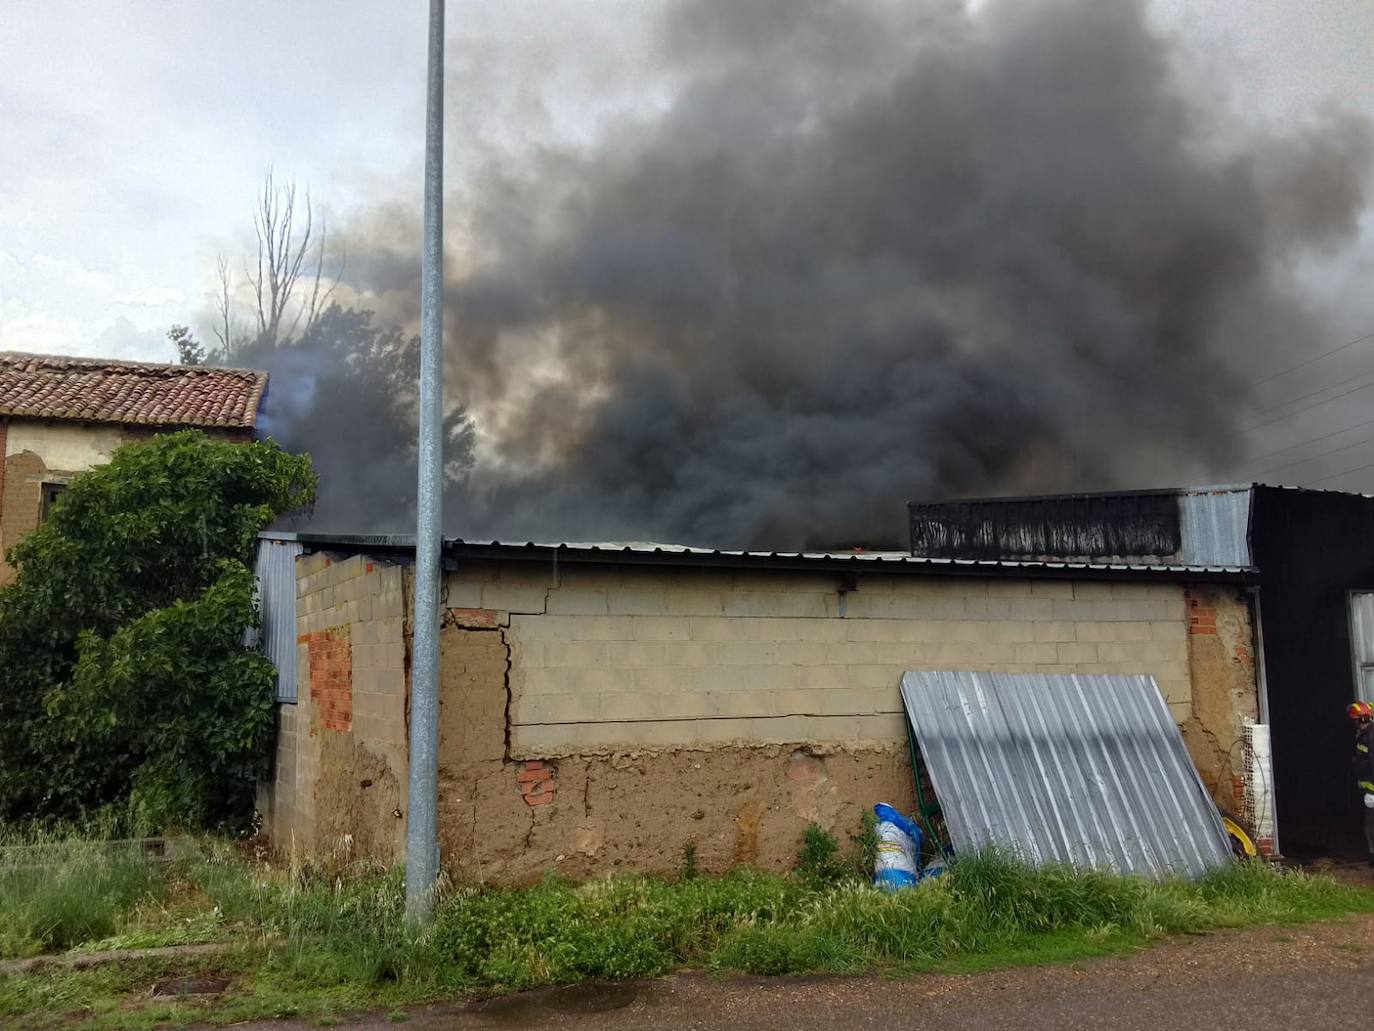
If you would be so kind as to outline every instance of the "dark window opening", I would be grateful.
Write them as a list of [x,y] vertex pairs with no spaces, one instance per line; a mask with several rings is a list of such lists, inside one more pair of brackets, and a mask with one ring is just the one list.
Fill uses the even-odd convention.
[[53,506],[57,500],[67,489],[67,485],[63,483],[42,483],[42,499],[40,521],[45,522],[49,519]]

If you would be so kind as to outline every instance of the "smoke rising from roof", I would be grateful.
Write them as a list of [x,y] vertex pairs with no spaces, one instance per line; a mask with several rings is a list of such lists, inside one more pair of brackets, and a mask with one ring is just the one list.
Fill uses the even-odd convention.
[[[812,0],[682,0],[667,9],[659,43],[676,92],[659,112],[613,123],[594,147],[541,152],[517,165],[493,160],[450,203],[450,244],[469,257],[449,263],[448,396],[474,416],[477,461],[449,491],[448,530],[469,537],[672,540],[731,547],[900,542],[907,499],[1140,486],[1204,477],[1234,456],[1250,366],[1322,335],[1322,319],[1305,308],[1292,271],[1306,253],[1334,249],[1353,238],[1370,169],[1371,133],[1365,122],[1331,112],[1281,134],[1239,124],[1219,102],[1184,89],[1167,40],[1149,28],[1142,3],[1059,0],[897,3]],[[347,246],[356,287],[386,286],[403,324],[417,318],[419,246],[395,246],[405,224],[392,212],[355,224]],[[403,529],[409,511],[374,528]],[[329,430],[349,433],[347,412]]]

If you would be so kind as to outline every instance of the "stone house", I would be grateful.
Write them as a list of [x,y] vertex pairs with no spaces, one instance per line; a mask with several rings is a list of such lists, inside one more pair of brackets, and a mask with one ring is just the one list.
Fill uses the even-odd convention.
[[230,440],[251,439],[267,382],[267,374],[251,370],[144,363],[0,352],[0,585],[10,581],[14,571],[4,562],[3,553],[43,522],[49,507],[74,475],[105,462],[119,445],[163,432],[193,427]]

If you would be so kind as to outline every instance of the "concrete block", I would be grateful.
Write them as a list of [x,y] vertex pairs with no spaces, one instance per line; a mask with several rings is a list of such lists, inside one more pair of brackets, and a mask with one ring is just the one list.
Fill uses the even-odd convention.
[[874,659],[877,664],[912,668],[916,665],[929,661],[939,653],[940,645],[921,645],[909,643],[879,643],[874,646]]
[[984,624],[984,642],[990,644],[1011,644],[1028,643],[1034,640],[1034,623],[1012,621],[1014,622]]
[[823,665],[828,662],[828,644],[823,642],[799,641],[774,643],[776,662],[783,664],[790,664],[798,666],[808,666]]
[[618,589],[607,592],[607,610],[610,615],[620,615],[633,616],[638,615],[659,616],[668,614],[667,592],[660,590],[635,591]]
[[510,660],[513,668],[542,668],[549,665],[546,660],[546,642],[539,640],[528,640],[516,639],[510,642],[511,650]]
[[580,686],[568,670],[545,668],[527,668],[521,670],[523,683],[521,693],[531,695],[559,694],[576,692]]
[[510,635],[524,641],[563,641],[579,639],[588,639],[589,635],[584,632],[575,631],[574,617],[566,616],[531,615],[513,614],[510,618]]
[[790,572],[752,569],[735,571],[732,576],[733,590],[737,593],[784,593],[795,575]]
[[904,620],[889,622],[873,621],[875,624],[895,628],[897,641],[909,643],[928,643],[939,642],[945,639],[949,624],[944,622],[931,620]]
[[[495,582],[512,586],[520,586],[544,589],[558,586],[560,582],[560,571],[556,562],[551,555],[548,560],[543,562],[525,561],[498,562],[494,568],[483,570],[483,575]],[[573,570],[566,570],[563,574],[563,582],[569,581],[576,577],[586,577],[580,567]]]
[[876,642],[845,642],[834,643],[827,645],[826,664],[842,666],[861,664],[873,664],[877,662],[878,647]]
[[655,644],[662,649],[660,661],[665,665],[673,667],[684,666],[709,666],[718,664],[717,653],[720,643],[703,641],[674,641],[670,642],[644,642],[644,644]]
[[1012,599],[1032,597],[1031,583],[1030,579],[1006,579],[999,577],[988,580],[987,589],[988,597],[994,597]]
[[817,666],[802,666],[797,669],[798,688],[834,690],[845,689],[848,685],[848,667],[836,665],[821,665]]
[[1062,642],[1056,645],[1057,651],[1057,663],[1083,666],[1099,662],[1098,644],[1085,642]]
[[1156,681],[1166,701],[1172,706],[1176,704],[1192,706],[1192,686],[1188,680],[1166,679]]
[[1130,661],[1138,657],[1138,649],[1131,648],[1127,643],[1115,641],[1103,641],[1095,644],[1097,652],[1097,660],[1104,663],[1116,663]]
[[[782,585],[783,590],[789,593],[810,594],[826,594],[835,592],[840,584],[841,578],[833,573],[818,573],[792,572],[786,579]],[[868,576],[859,577],[859,591],[892,593],[892,576]]]
[[724,596],[723,601],[724,614],[728,617],[778,617],[786,614],[787,594],[780,592],[738,592]]
[[908,669],[913,668],[913,664],[902,664],[900,665],[855,665],[848,667],[847,683],[850,688],[867,689],[886,689],[896,693],[899,688],[902,675]]
[[985,620],[1005,620],[1010,618],[1011,599],[1003,598],[995,598],[990,596],[986,598],[965,598],[965,605],[969,618]]
[[829,643],[847,640],[847,627],[870,620],[848,619],[770,620],[774,630],[770,635],[773,640],[797,640]]
[[553,611],[552,598],[554,592],[542,587],[498,583],[483,584],[480,593],[480,603],[477,607],[502,610],[512,612],[541,614],[545,612],[546,595],[550,601],[549,611]]
[[852,620],[846,619],[843,623],[847,640],[859,642],[892,642],[902,640],[901,631],[912,624],[902,620],[874,619]]
[[718,617],[724,615],[724,600],[725,596],[722,592],[702,591],[670,591],[665,598],[667,614],[677,616]]
[[690,639],[698,641],[722,641],[735,639],[733,635],[735,621],[727,618],[710,616],[712,617],[691,617],[687,620]]
[[694,744],[720,744],[734,742],[750,741],[750,725],[747,718],[716,718],[691,722]]
[[446,605],[451,608],[482,608],[482,593],[483,583],[475,581],[450,577],[445,581],[446,589],[443,599]]
[[572,621],[571,640],[629,641],[634,640],[634,627],[633,618],[626,616],[612,616],[579,615],[570,617]]
[[573,695],[564,694],[516,698],[512,707],[514,722],[520,724],[597,722],[601,717],[601,695]]
[[1014,621],[1026,621],[1053,620],[1060,617],[1056,614],[1056,599],[1039,597],[1015,597],[1010,600],[1010,618]]
[[689,619],[676,617],[632,616],[635,638],[639,641],[684,641],[689,639]]
[[1078,640],[1076,627],[1075,623],[1049,621],[1034,624],[1034,640],[1042,642],[1072,642]]
[[1031,584],[1031,596],[1039,598],[1066,599],[1072,599],[1075,595],[1075,585],[1072,581],[1048,579],[1032,579]]
[[864,595],[854,592],[845,592],[822,596],[825,608],[824,618],[835,620],[851,619],[860,620],[874,618],[874,604],[883,602],[884,596]]
[[732,691],[745,690],[749,688],[746,677],[750,670],[744,667],[698,667],[685,670],[690,674],[691,689],[699,691]]
[[1137,642],[1151,640],[1150,624],[1136,621],[1115,623],[1111,625],[1114,631],[1114,639],[1121,642]]
[[1059,645],[1052,642],[1032,642],[1015,645],[1015,662],[1019,664],[1032,665],[1047,663],[1056,663],[1060,661],[1058,649]]
[[667,719],[709,719],[720,714],[719,700],[725,698],[738,697],[738,693],[729,692],[721,694],[710,692],[686,692],[681,694],[663,693],[654,696],[661,699],[661,714]]
[[758,666],[772,664],[777,660],[775,645],[770,642],[741,642],[731,641],[714,644],[718,664],[727,666],[738,665]]
[[564,587],[548,592],[547,612],[551,614],[563,614],[585,616],[609,616],[608,595],[607,589],[591,588],[587,589]]
[[870,715],[863,715],[855,718],[855,726],[852,732],[854,736],[851,740],[880,742],[885,743],[902,742],[906,740],[905,718],[903,714],[895,712]]
[[665,666],[665,652],[666,644],[662,642],[628,642],[613,642],[602,646],[605,650],[605,659],[610,665],[624,667]]
[[570,642],[544,641],[546,665],[553,667],[604,666],[607,662],[607,645],[602,642]]
[[1111,582],[1107,581],[1077,581],[1072,584],[1072,597],[1082,600],[1096,601],[1113,599],[1114,595]]
[[1053,619],[1064,621],[1084,621],[1095,620],[1100,618],[1097,606],[1102,605],[1107,610],[1114,613],[1116,609],[1111,602],[1105,602],[1081,601],[1072,599],[1054,598],[1052,602],[1053,606]]
[[1149,629],[1149,639],[1159,641],[1167,641],[1186,636],[1187,632],[1186,624],[1183,618],[1183,613],[1180,609],[1179,619],[1175,620],[1153,621],[1145,624]]
[[694,670],[689,668],[677,668],[648,666],[633,668],[633,686],[636,691],[645,692],[688,694],[697,693],[697,684],[693,676]]
[[790,665],[763,665],[759,666],[718,667],[723,670],[738,669],[743,672],[743,686],[745,690],[774,690],[796,688],[798,681],[798,668]]

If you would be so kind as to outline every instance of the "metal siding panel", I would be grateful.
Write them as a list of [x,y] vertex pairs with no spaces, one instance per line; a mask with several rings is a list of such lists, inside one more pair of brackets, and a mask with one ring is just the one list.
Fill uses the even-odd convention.
[[1178,561],[1185,565],[1225,565],[1252,566],[1249,531],[1252,493],[1249,487],[1241,488],[1220,487],[1213,490],[1203,489],[1183,492],[1178,496],[1182,541]]
[[302,545],[294,541],[260,539],[255,564],[262,624],[260,646],[277,671],[276,701],[294,703],[297,699],[296,624],[296,560],[302,551]]
[[904,674],[901,692],[956,851],[997,846],[1035,865],[1059,863],[1159,878],[1173,874],[1197,876],[1230,861],[1230,848],[1220,817],[1186,750],[1181,735],[1152,676],[1018,674],[921,671]]
[[1374,665],[1374,592],[1350,592],[1350,613],[1354,651],[1357,665]]

